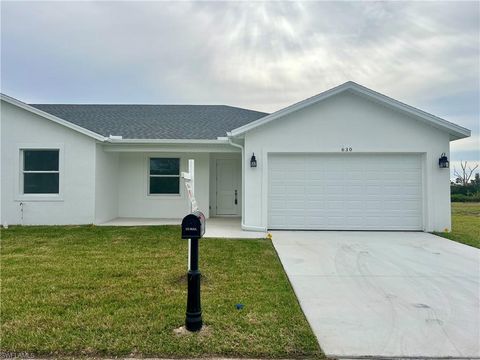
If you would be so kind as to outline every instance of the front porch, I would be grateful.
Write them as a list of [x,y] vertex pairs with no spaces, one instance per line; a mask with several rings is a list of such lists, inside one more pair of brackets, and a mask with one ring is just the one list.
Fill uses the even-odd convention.
[[264,232],[251,233],[241,230],[242,202],[242,173],[240,149],[225,144],[205,147],[199,146],[176,146],[157,144],[148,146],[118,146],[114,144],[99,146],[97,156],[96,197],[94,224],[104,226],[139,226],[180,224],[180,219],[190,212],[190,203],[181,173],[187,172],[189,159],[193,159],[195,167],[194,176],[195,197],[199,210],[203,212],[208,220],[207,237],[248,238],[257,238],[266,236]]
[[[214,217],[206,220],[206,229],[205,238],[251,238],[249,239],[257,238],[266,238],[266,232],[260,232],[246,231],[241,229],[241,219],[238,217]],[[147,226],[170,225],[180,225],[182,219],[163,219],[141,218],[132,218],[118,217],[97,225],[100,226]]]

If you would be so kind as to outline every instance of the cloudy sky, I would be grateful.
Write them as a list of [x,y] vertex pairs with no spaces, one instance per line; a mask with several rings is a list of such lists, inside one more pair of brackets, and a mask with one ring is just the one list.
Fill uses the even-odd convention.
[[1,1],[1,91],[26,102],[73,103],[151,103],[226,104],[271,112],[349,80],[353,81],[471,129],[472,138],[452,143],[452,160],[479,161],[480,74],[480,2],[182,2],[45,2]]

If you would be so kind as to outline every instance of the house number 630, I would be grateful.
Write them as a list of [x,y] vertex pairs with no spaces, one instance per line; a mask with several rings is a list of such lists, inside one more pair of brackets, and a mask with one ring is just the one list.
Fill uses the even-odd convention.
[[352,152],[352,147],[342,147],[341,150],[343,152]]

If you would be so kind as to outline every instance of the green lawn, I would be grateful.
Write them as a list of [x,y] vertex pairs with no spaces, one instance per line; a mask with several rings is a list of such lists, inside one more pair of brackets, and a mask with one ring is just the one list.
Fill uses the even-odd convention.
[[[198,334],[177,335],[173,331],[184,323],[186,296],[186,268],[187,242],[179,238],[179,226],[150,227],[105,227],[80,226],[76,227],[12,227],[1,230],[1,351],[36,355],[193,357],[198,356],[255,357],[275,358],[323,357],[316,340],[303,315],[270,240],[246,240],[202,239],[200,247],[200,268],[204,276],[202,280],[202,304],[206,331]],[[235,310],[237,302],[245,305],[244,310]]]
[[465,244],[478,248],[480,248],[480,203],[452,203],[452,231],[448,233],[436,233],[436,234],[449,239]]

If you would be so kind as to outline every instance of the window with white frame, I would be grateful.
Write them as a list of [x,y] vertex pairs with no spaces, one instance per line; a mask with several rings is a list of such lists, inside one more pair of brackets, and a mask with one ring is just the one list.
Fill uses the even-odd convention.
[[180,194],[180,158],[149,158],[149,195],[166,194]]
[[21,149],[22,167],[22,190],[23,194],[59,194],[59,149]]

